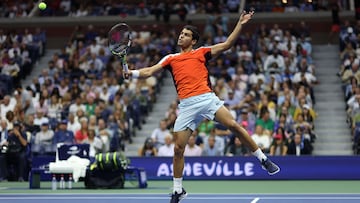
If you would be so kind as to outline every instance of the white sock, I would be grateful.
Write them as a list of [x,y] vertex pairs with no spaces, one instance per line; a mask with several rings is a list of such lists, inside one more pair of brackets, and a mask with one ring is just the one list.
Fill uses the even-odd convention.
[[182,192],[182,182],[183,178],[182,177],[180,178],[173,178],[173,192],[177,192],[178,194]]
[[259,147],[257,150],[252,153],[253,155],[257,157],[260,162],[267,159],[267,157],[262,151]]

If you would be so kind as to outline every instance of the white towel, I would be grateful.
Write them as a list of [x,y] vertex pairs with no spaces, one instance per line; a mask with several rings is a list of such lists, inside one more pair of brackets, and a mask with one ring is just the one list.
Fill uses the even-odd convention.
[[50,174],[51,173],[58,173],[56,174],[63,173],[72,173],[73,178],[74,182],[78,182],[78,181],[80,177],[85,177],[86,175],[86,171],[87,167],[90,163],[90,160],[73,155],[66,159],[68,160],[54,162],[50,162],[49,167]]

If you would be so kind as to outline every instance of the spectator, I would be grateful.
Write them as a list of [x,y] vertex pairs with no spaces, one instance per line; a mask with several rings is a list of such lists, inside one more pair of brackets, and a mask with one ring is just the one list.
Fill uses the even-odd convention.
[[179,18],[182,22],[185,22],[188,11],[184,4],[185,3],[180,2],[182,3],[179,3],[178,8],[177,7],[176,12]]
[[211,135],[208,137],[208,141],[203,150],[202,155],[205,156],[222,156],[224,153],[224,151],[217,147],[216,142],[215,135]]
[[56,146],[58,143],[71,144],[75,144],[74,133],[71,131],[67,129],[68,120],[62,120],[59,125],[58,129],[56,130],[54,134],[53,142]]
[[163,17],[163,21],[166,23],[168,23],[170,20],[171,15],[173,12],[173,10],[171,6],[171,2],[168,0],[164,3],[162,13]]
[[41,131],[37,133],[36,133],[34,142],[32,146],[32,151],[36,153],[36,154],[40,154],[51,153],[55,152],[55,147],[54,149],[53,142],[54,134],[53,130],[49,129],[49,123],[45,123],[44,121],[41,126]]
[[114,136],[113,131],[109,129],[104,119],[99,119],[98,122],[96,130],[96,135],[99,135],[101,139],[104,144],[104,148],[105,152],[109,152],[110,150],[110,145],[111,141]]
[[305,37],[305,39],[309,40],[310,38],[310,29],[306,23],[304,22],[306,21],[302,21],[301,20],[300,25],[298,29],[298,36],[296,37],[303,37],[301,36]]
[[260,116],[257,120],[255,126],[260,125],[264,128],[263,129],[269,130],[271,134],[274,130],[275,123],[274,122],[270,117],[270,113],[267,109],[267,107],[260,109]]
[[332,22],[331,29],[329,34],[328,41],[330,43],[334,42],[333,41],[334,34],[337,35],[340,33],[340,16],[339,18],[340,7],[338,2],[333,1],[330,6],[331,6],[332,18]]
[[283,38],[283,30],[279,27],[279,23],[278,25],[276,22],[270,30],[270,37],[273,37],[278,36],[280,40],[279,41]]
[[303,12],[314,11],[314,9],[312,3],[312,2],[305,1],[304,3],[300,4],[300,11]]
[[14,111],[16,104],[16,100],[12,97],[9,95],[5,95],[1,102],[0,107],[0,119],[5,119],[6,117],[6,113],[9,111]]
[[75,115],[72,113],[71,112],[68,116],[67,130],[68,130],[74,133],[74,134],[79,130],[81,129],[81,124],[75,119]]
[[185,157],[194,156],[201,156],[202,154],[202,148],[196,144],[196,135],[195,137],[193,133],[189,138],[188,142],[185,148],[184,155]]
[[28,116],[27,117],[27,118],[24,124],[25,128],[26,131],[31,133],[31,135],[36,135],[36,133],[40,131],[40,126],[35,125],[34,120],[34,115],[30,115]]
[[233,136],[230,142],[227,146],[225,150],[225,155],[228,156],[246,156],[250,155],[250,151],[249,150],[245,145],[241,143],[240,139],[237,137]]
[[24,172],[26,161],[26,147],[28,144],[26,134],[22,129],[22,125],[18,122],[14,122],[14,127],[10,132],[9,130],[7,141],[7,150],[5,156],[0,158],[0,165],[4,180],[5,179],[7,179],[9,175],[9,168],[10,164],[14,165],[15,166],[16,174],[16,179],[21,182],[25,181],[24,180]]
[[307,104],[305,104],[301,107],[297,107],[295,110],[294,114],[294,118],[298,118],[299,113],[300,114],[303,114],[303,117],[306,116],[306,121],[310,122],[309,123],[309,124],[313,124],[314,121],[316,117],[316,113],[313,108],[309,107],[311,106]]
[[96,104],[95,101],[95,94],[91,92],[86,96],[87,102],[85,105],[85,113],[87,116],[94,115],[95,111]]
[[16,82],[18,77],[19,71],[20,73],[20,68],[19,64],[15,63],[15,59],[13,58],[11,58],[9,64],[5,64],[2,68],[2,69],[1,73],[8,76],[12,77],[14,82]]
[[293,134],[294,131],[293,126],[293,121],[291,116],[290,118],[292,119],[287,119],[289,118],[287,114],[285,113],[281,113],[279,116],[279,117],[275,124],[275,130],[279,128],[279,127],[284,128],[286,134]]
[[275,71],[278,72],[280,72],[280,70],[284,69],[285,65],[284,57],[281,55],[279,50],[278,49],[274,49],[272,52],[272,54],[267,57],[264,63],[264,71],[267,73],[271,73]]
[[34,114],[35,112],[35,110],[33,102],[31,96],[27,90],[24,90],[22,86],[20,85],[19,84],[16,88],[16,92],[13,94],[17,96],[15,97],[20,100],[21,107],[25,114],[26,115]]
[[34,121],[34,125],[39,126],[39,127],[44,123],[49,123],[49,119],[45,116],[45,114],[42,109],[38,109],[36,113]]
[[147,138],[145,141],[145,142],[142,148],[139,149],[138,154],[139,156],[144,157],[152,157],[157,156],[157,150],[155,146],[152,138]]
[[47,98],[43,97],[45,96],[40,96],[39,101],[34,104],[35,110],[36,112],[41,113],[42,113],[42,116],[47,117],[48,113],[48,105]]
[[201,136],[199,136],[199,132],[196,128],[192,133],[191,135],[194,136],[195,140],[195,144],[200,147],[203,148],[204,146],[204,138]]
[[304,137],[300,134],[296,133],[294,136],[293,140],[288,144],[288,149],[287,154],[290,155],[294,155],[298,156],[305,155],[311,155],[313,148],[311,144],[308,139],[304,139]]
[[254,135],[253,133],[252,136],[251,136],[255,143],[261,148],[264,153],[268,153],[270,152],[270,148],[271,142],[272,141],[270,135],[266,134],[264,131],[262,126],[261,125],[257,125],[255,129]]
[[78,144],[82,144],[87,142],[88,136],[88,119],[86,117],[82,117],[80,120],[80,123],[81,127],[77,132],[76,130],[75,137],[75,142]]
[[162,8],[163,4],[161,3],[153,3],[152,8],[150,12],[155,16],[156,21],[160,21],[160,17],[163,11]]
[[211,132],[214,128],[215,126],[214,121],[208,119],[204,119],[199,125],[198,129],[197,127],[198,133],[198,135],[204,138],[204,137],[208,137],[211,133]]
[[270,155],[275,156],[283,156],[287,155],[287,149],[288,151],[287,143],[287,139],[285,135],[284,131],[282,128],[278,128],[276,132],[273,137],[273,141],[270,147]]
[[88,144],[90,145],[89,154],[90,157],[95,157],[95,155],[99,153],[103,153],[108,152],[105,150],[105,146],[102,140],[98,134],[97,136],[94,129],[90,129],[88,133]]
[[86,108],[81,99],[80,95],[76,97],[75,102],[76,103],[72,103],[69,108],[69,113],[74,114],[76,114],[78,110],[78,109],[82,109],[85,113],[86,109]]
[[0,182],[6,180],[7,180],[6,174],[3,173],[7,170],[5,169],[4,168],[5,164],[4,166],[3,164],[6,159],[5,153],[6,153],[8,143],[7,141],[8,135],[7,122],[5,119],[1,119],[0,122]]
[[349,66],[350,68],[346,70],[342,73],[341,79],[343,83],[349,84],[350,79],[353,77],[354,77],[358,80],[356,81],[360,81],[360,72],[359,68],[360,64],[360,60],[356,58]]
[[62,108],[63,108],[61,103],[60,102],[59,97],[56,95],[52,95],[50,99],[50,101],[48,107],[48,112],[47,114],[52,124],[53,124],[60,120],[61,118],[61,112]]
[[311,109],[308,105],[304,105],[303,108],[303,112],[302,112],[304,120],[305,121],[309,123],[310,125],[310,129],[314,129],[315,126],[314,125],[315,118],[316,114],[314,115],[313,109]]
[[226,3],[226,5],[230,13],[235,13],[239,12],[239,10],[240,0],[227,0]]
[[159,126],[158,128],[154,129],[151,135],[151,139],[152,137],[154,144],[155,142],[155,146],[157,149],[161,146],[165,144],[165,136],[169,134],[170,133],[168,129],[167,128],[167,123],[166,119],[164,119],[160,121]]
[[158,151],[157,156],[164,157],[172,157],[174,154],[174,149],[173,136],[171,134],[167,134],[165,137],[165,144],[159,147]]

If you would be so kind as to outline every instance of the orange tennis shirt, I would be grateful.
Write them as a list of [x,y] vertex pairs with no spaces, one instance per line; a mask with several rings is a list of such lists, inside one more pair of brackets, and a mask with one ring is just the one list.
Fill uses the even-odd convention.
[[163,68],[167,69],[171,72],[178,95],[179,99],[182,99],[210,92],[212,92],[208,69],[205,65],[207,61],[211,59],[211,49],[207,47],[201,47],[197,49],[186,53],[170,54],[164,57],[159,63]]

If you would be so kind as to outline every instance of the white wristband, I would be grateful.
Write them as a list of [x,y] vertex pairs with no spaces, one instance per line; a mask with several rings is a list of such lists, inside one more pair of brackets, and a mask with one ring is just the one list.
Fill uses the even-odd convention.
[[132,78],[139,78],[140,75],[140,71],[138,70],[133,70],[131,71],[132,75]]

